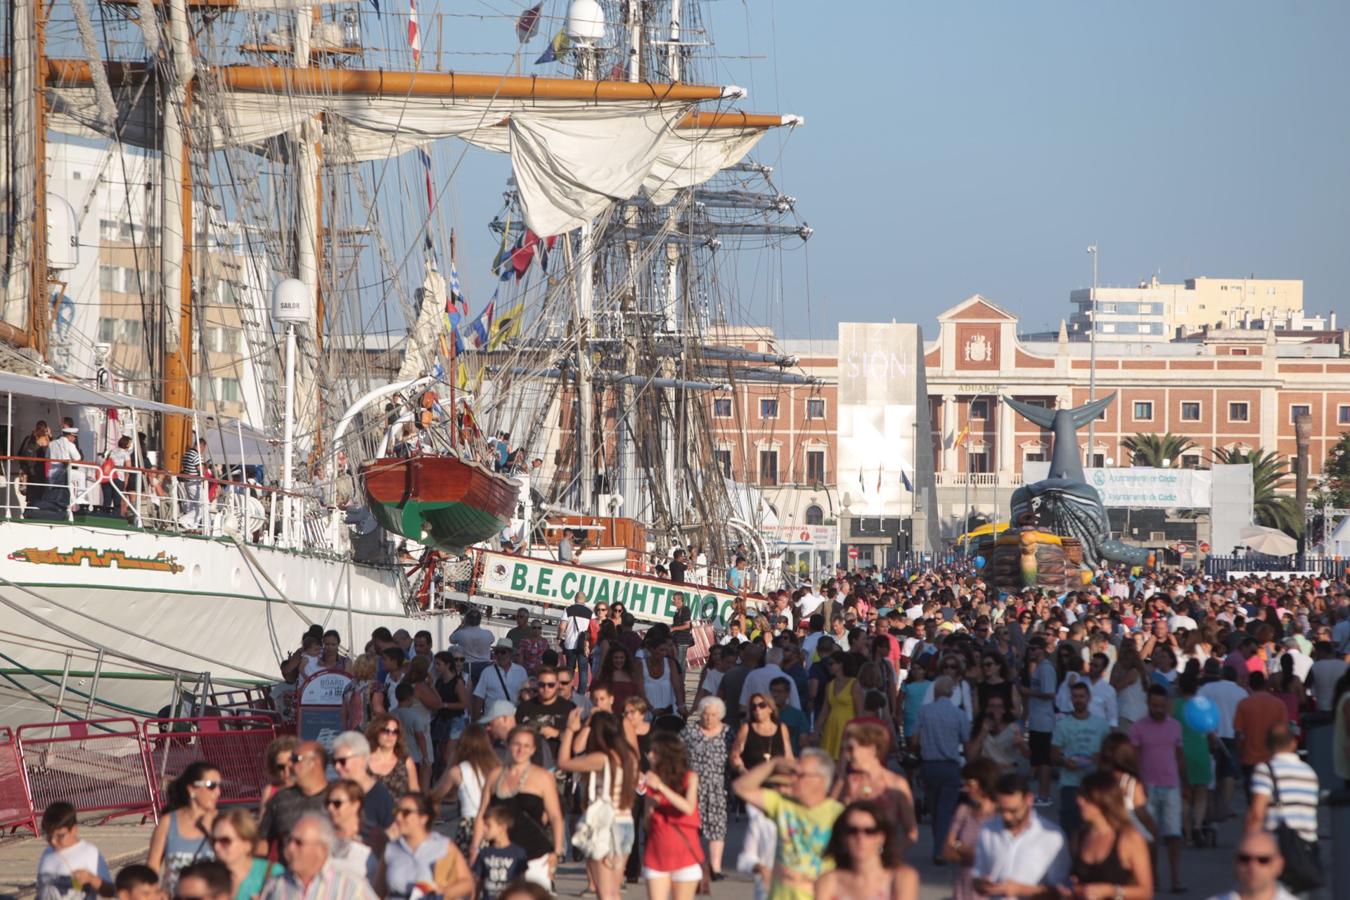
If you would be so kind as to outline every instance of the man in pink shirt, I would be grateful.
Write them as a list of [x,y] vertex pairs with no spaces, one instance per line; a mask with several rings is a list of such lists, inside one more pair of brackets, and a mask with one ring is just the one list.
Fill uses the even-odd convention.
[[1153,685],[1148,692],[1148,716],[1135,722],[1130,731],[1131,742],[1139,751],[1140,776],[1147,790],[1148,809],[1158,825],[1159,837],[1165,839],[1172,878],[1172,891],[1177,894],[1183,890],[1179,876],[1179,860],[1181,836],[1181,810],[1182,806],[1180,773],[1184,764],[1181,723],[1168,714],[1170,699],[1168,689],[1160,685]]

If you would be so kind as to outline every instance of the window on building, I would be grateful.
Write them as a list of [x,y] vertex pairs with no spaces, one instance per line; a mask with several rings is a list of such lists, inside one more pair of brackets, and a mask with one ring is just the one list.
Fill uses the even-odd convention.
[[1040,449],[1025,449],[1023,457],[1025,462],[1046,462],[1046,451],[1042,448]]
[[121,269],[115,266],[99,265],[99,285],[101,290],[110,291],[121,291],[120,279]]
[[1292,404],[1290,407],[1290,423],[1295,422],[1299,415],[1310,415],[1311,409],[1310,405],[1306,404]]
[[112,318],[104,317],[99,319],[99,341],[103,343],[112,343],[116,340],[117,326],[117,320]]
[[1099,304],[1102,313],[1113,313],[1117,312],[1117,304],[1113,302],[1107,302]]
[[232,378],[221,378],[220,383],[219,400],[223,402],[240,402],[242,398],[240,383],[238,379]]
[[1104,468],[1106,465],[1106,459],[1103,453],[1097,452],[1088,455],[1088,468]]
[[823,524],[823,511],[821,507],[813,504],[806,509],[805,514],[805,523],[808,525],[818,525]]
[[713,453],[715,465],[722,473],[725,478],[732,478],[732,451],[729,449],[715,449]]
[[774,486],[778,484],[778,451],[771,449],[760,449],[759,454],[759,484],[763,486]]
[[1229,402],[1228,407],[1228,420],[1231,422],[1245,422],[1249,421],[1249,404],[1246,402]]
[[1339,425],[1350,425],[1350,405],[1339,405],[1337,412],[1337,421]]
[[142,330],[142,322],[138,319],[121,320],[120,339],[123,343],[135,344],[141,342]]
[[1191,469],[1196,469],[1200,468],[1201,462],[1201,456],[1197,453],[1187,453],[1180,456],[1180,464],[1182,468]]
[[990,472],[990,465],[989,454],[987,450],[982,450],[977,452],[973,451],[968,455],[968,471],[972,473],[981,474]]
[[1249,351],[1247,347],[1235,347],[1230,349],[1230,355],[1237,356],[1247,356]]
[[988,399],[973,399],[970,403],[970,418],[974,420],[986,420],[988,417]]
[[1108,322],[1100,323],[1099,331],[1102,333],[1114,333],[1116,330],[1116,323]]
[[759,411],[761,419],[774,419],[778,418],[778,400],[775,398],[761,398],[759,401]]
[[729,398],[716,398],[713,402],[713,418],[732,418],[732,400]]
[[1193,422],[1198,422],[1201,418],[1201,405],[1199,401],[1183,401],[1180,405],[1180,415],[1182,421]]
[[806,419],[824,419],[826,414],[825,400],[822,398],[808,398],[806,401]]
[[806,468],[806,477],[805,481],[809,484],[826,484],[825,459],[825,450],[807,450],[805,454]]
[[1135,401],[1133,404],[1133,419],[1136,421],[1151,421],[1153,418],[1153,405],[1152,401]]

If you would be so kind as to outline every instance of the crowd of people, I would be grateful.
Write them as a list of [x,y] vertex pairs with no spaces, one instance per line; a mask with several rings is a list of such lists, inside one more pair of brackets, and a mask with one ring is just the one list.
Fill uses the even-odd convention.
[[[521,608],[514,626],[498,637],[472,608],[441,650],[427,633],[376,631],[360,656],[348,659],[338,633],[314,628],[281,669],[291,683],[324,668],[345,668],[354,675],[343,704],[343,730],[328,746],[281,737],[266,753],[272,781],[257,810],[218,808],[223,773],[208,762],[194,763],[174,783],[144,864],[111,876],[95,850],[80,840],[73,808],[53,803],[42,818],[50,846],[38,879],[53,897],[72,892],[140,900],[166,895],[184,900],[333,900],[422,897],[537,898],[554,891],[560,865],[584,863],[589,893],[612,900],[638,882],[651,900],[690,900],[736,870],[753,879],[757,898],[917,898],[921,878],[912,858],[925,826],[932,837],[923,871],[942,873],[956,898],[1059,897],[1130,900],[1188,891],[1182,854],[1214,847],[1220,822],[1237,820],[1233,898],[1285,900],[1326,882],[1318,841],[1318,810],[1326,783],[1299,753],[1314,730],[1332,727],[1337,778],[1350,780],[1350,586],[1330,579],[1220,579],[1164,572],[1108,573],[1064,596],[997,591],[974,568],[838,573],[818,587],[742,597],[731,622],[694,625],[681,597],[669,622],[640,623],[618,602],[576,600],[547,624]],[[695,640],[710,644],[701,670],[686,665]]]

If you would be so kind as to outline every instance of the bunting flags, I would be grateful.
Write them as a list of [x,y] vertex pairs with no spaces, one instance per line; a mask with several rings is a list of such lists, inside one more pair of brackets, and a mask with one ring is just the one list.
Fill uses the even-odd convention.
[[518,41],[523,44],[532,38],[537,32],[543,5],[542,1],[522,12],[515,25]]
[[[453,307],[459,310],[462,314],[467,315],[468,309],[467,300],[463,293],[458,276],[454,258],[452,253],[450,264],[448,308]],[[452,234],[452,252],[453,250],[453,232]]]
[[373,6],[378,18],[381,14],[381,10],[379,0],[371,0]]
[[424,169],[424,176],[428,207],[429,213],[434,211],[435,204],[431,164],[431,158],[425,149],[419,147],[416,151],[418,157]]
[[912,493],[914,489],[911,481],[907,474],[902,469],[901,474],[902,483],[906,491]]
[[527,228],[525,233],[512,252],[510,259],[512,269],[518,281],[522,278],[534,256],[536,246],[539,242],[538,236]]
[[414,66],[420,66],[421,46],[416,0],[409,0],[408,41],[412,51]]
[[524,309],[523,299],[518,301],[508,308],[492,323],[488,345],[489,350],[499,349],[503,344],[519,335],[522,324]]
[[534,65],[539,65],[554,62],[564,56],[571,45],[571,41],[564,28],[558,32],[549,43],[543,53],[535,61]]
[[485,308],[468,326],[469,336],[473,339],[476,350],[488,347],[491,327],[493,322],[495,303],[495,295]]

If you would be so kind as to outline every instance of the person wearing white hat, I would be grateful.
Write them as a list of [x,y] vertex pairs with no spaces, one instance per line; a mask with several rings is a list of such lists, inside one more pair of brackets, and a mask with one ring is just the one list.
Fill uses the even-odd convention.
[[79,461],[81,456],[77,441],[79,432],[70,419],[64,419],[61,431],[61,437],[51,442],[47,448],[48,468],[46,480],[51,487],[46,491],[40,504],[41,507],[65,513],[72,503],[72,499],[78,499],[78,494],[72,494],[72,488],[83,487],[82,479],[75,478],[69,463]]
[[514,644],[509,638],[499,638],[493,649],[493,663],[479,675],[474,692],[474,718],[481,717],[485,708],[489,707],[496,701],[503,700],[513,704],[517,702],[520,690],[527,680],[527,672],[522,666],[513,662]]

